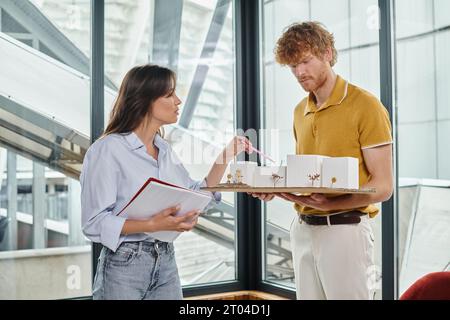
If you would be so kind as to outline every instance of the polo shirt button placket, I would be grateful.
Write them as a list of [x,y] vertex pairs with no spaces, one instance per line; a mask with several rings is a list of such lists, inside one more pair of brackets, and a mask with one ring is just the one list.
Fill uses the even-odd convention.
[[313,136],[316,137],[317,135],[317,131],[316,118],[317,112],[315,112],[313,118],[313,126],[312,124]]

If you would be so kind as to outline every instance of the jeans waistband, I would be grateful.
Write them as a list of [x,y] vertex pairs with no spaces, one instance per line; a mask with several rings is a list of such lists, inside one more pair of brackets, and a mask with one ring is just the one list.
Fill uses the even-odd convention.
[[173,250],[173,244],[170,242],[166,242],[155,239],[145,239],[147,240],[138,241],[124,242],[118,247],[124,247],[139,251],[147,251],[147,252],[155,250],[160,252],[163,251],[169,251]]

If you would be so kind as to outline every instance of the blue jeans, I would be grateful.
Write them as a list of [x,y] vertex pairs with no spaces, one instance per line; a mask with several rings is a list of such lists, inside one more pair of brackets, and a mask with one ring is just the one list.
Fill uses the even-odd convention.
[[152,239],[136,242],[123,242],[115,252],[103,246],[99,259],[93,287],[93,300],[100,300],[179,300],[183,299],[180,281],[176,264],[173,244]]

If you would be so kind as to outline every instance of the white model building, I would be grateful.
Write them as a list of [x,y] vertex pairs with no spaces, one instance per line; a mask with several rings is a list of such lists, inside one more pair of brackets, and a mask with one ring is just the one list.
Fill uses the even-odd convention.
[[243,161],[238,161],[230,164],[230,173],[232,177],[231,183],[241,183],[246,184],[250,186],[253,184],[253,180],[254,172],[257,167],[257,163],[255,162]]
[[322,173],[322,160],[328,157],[316,155],[287,155],[287,187],[321,187]]
[[266,167],[256,167],[254,174],[253,181],[253,187],[286,187],[286,172],[287,166],[268,166]]
[[242,183],[254,187],[315,187],[334,188],[359,189],[359,159],[350,157],[329,157],[318,155],[287,155],[287,166],[276,166],[258,167],[256,162],[239,161],[230,165],[230,173],[228,176],[228,182],[238,184]]
[[322,187],[331,188],[338,188],[359,189],[359,164],[357,158],[347,157],[334,157],[332,158],[327,158],[323,159],[322,168]]

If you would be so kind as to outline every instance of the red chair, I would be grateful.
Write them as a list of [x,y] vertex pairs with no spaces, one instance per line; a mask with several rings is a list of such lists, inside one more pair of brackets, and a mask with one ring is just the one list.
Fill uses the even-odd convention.
[[419,279],[404,292],[400,298],[400,300],[450,300],[450,272],[445,271],[443,272],[436,272],[428,274]]

